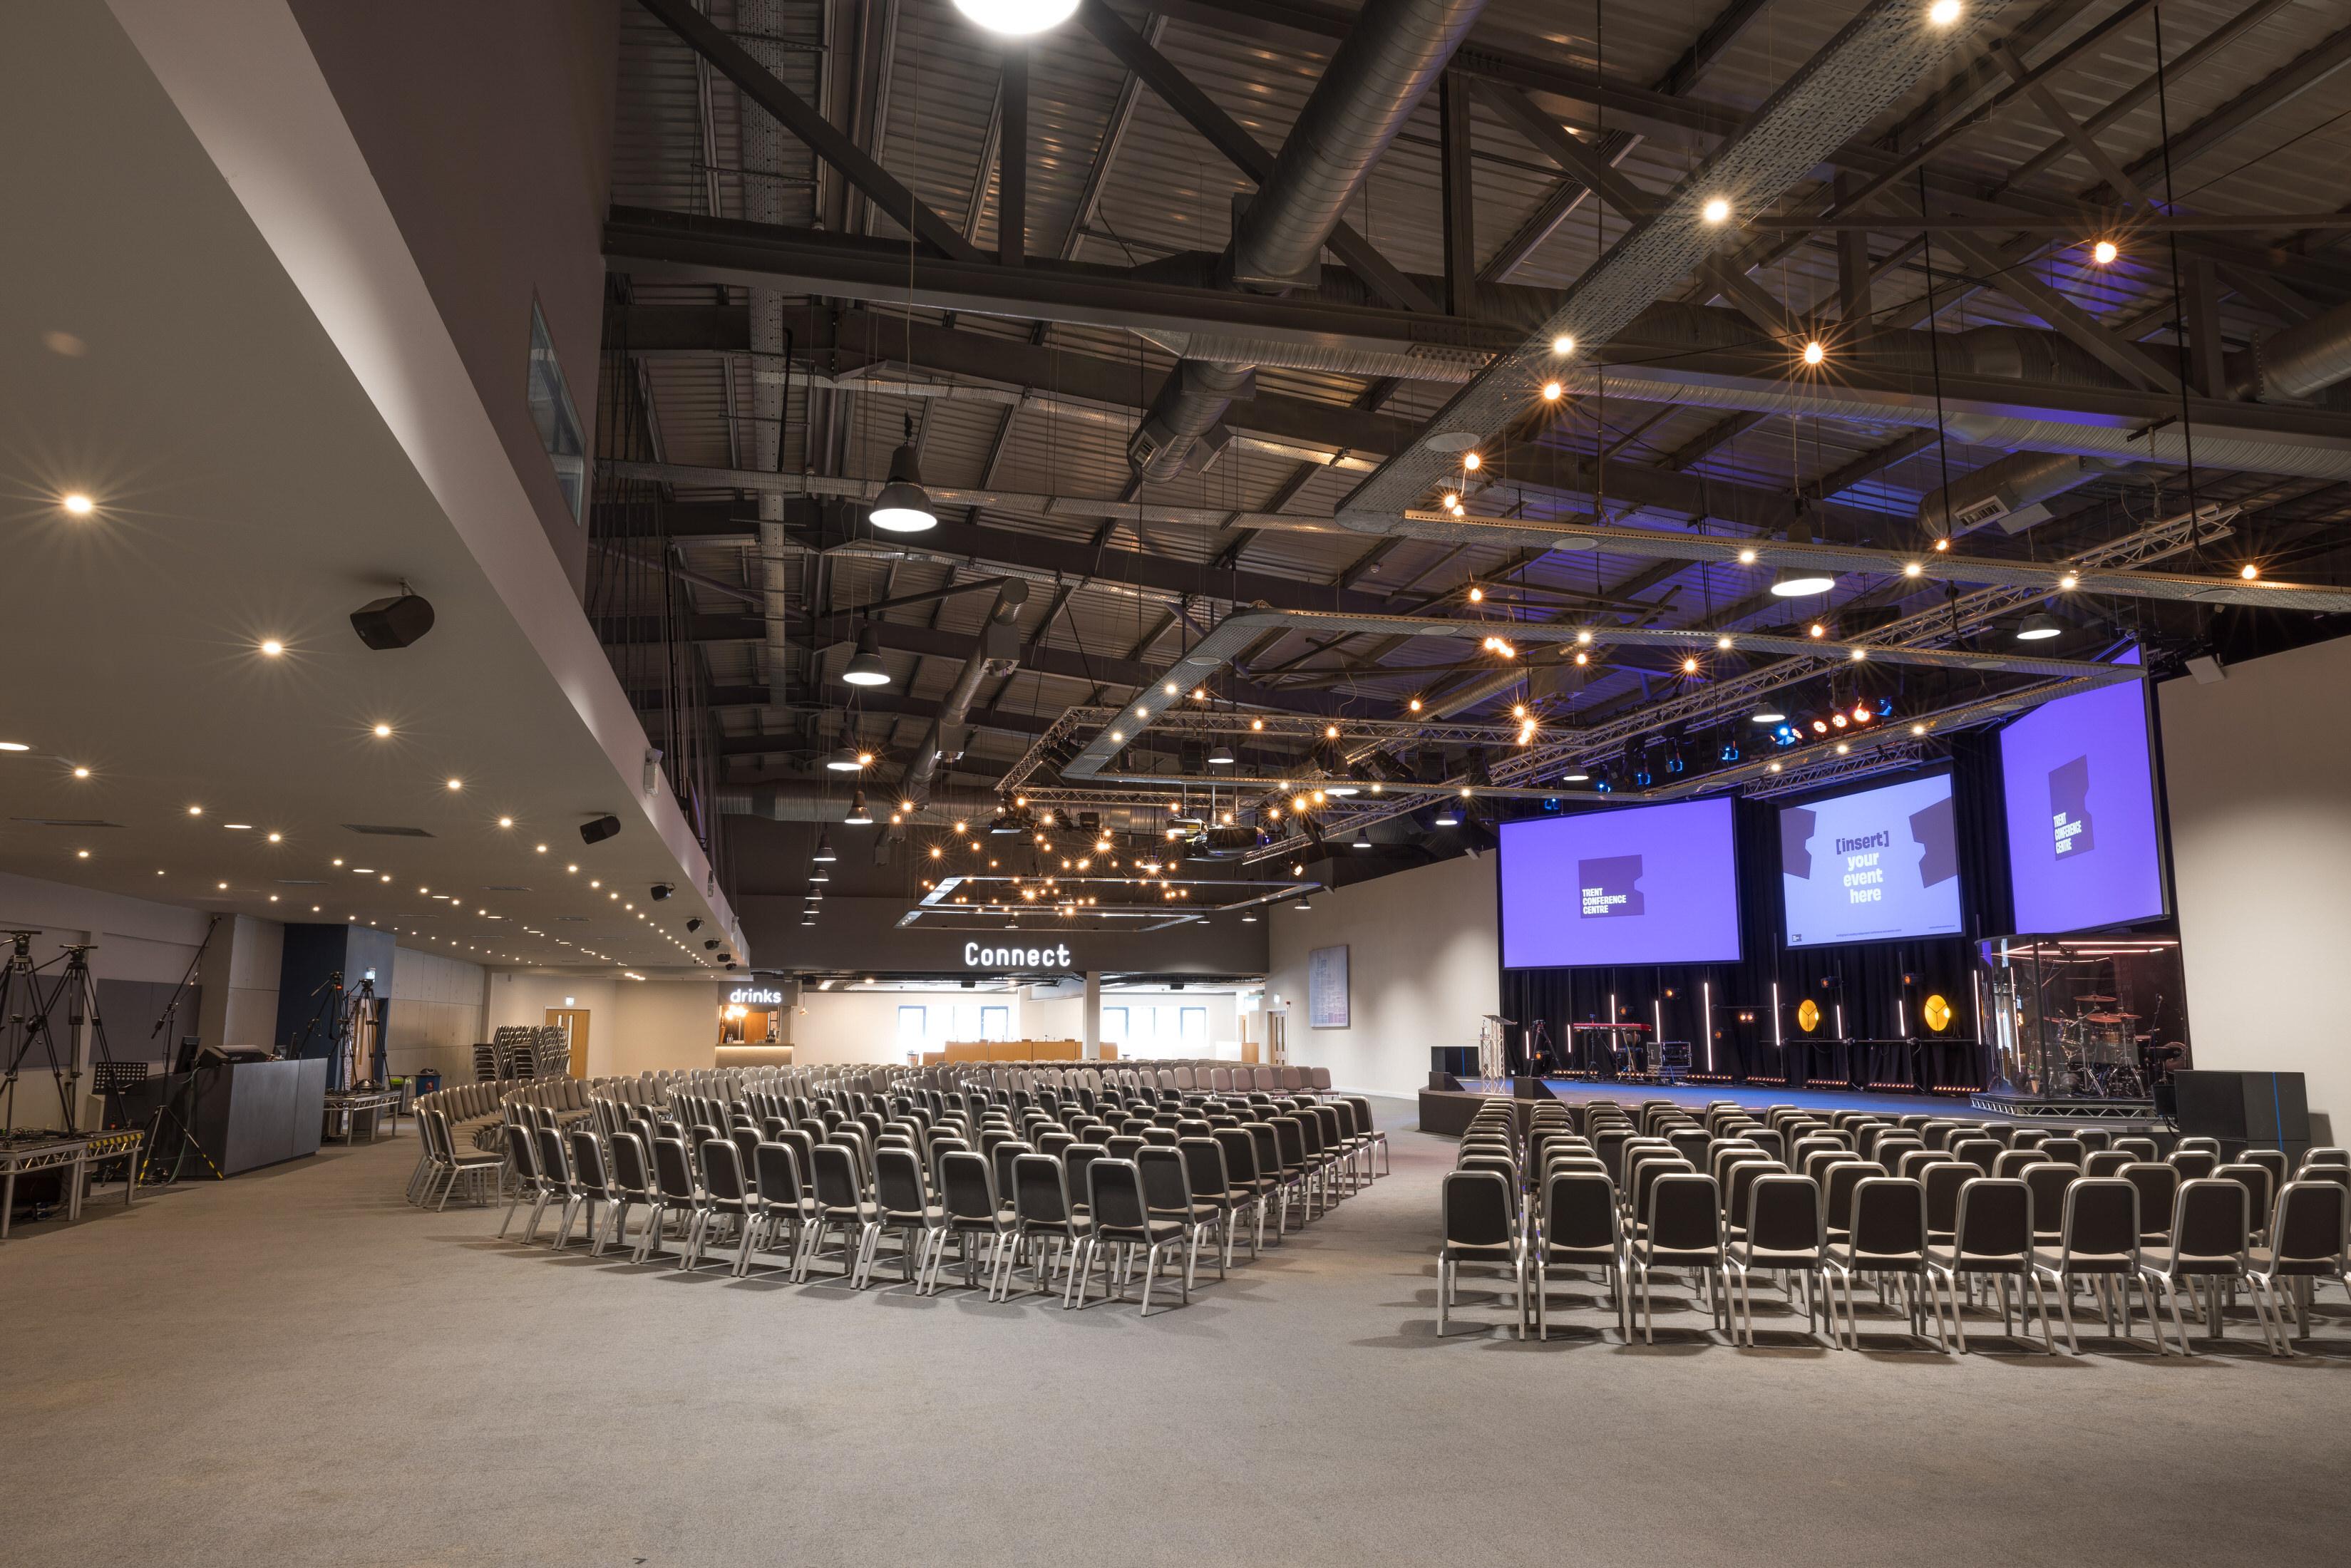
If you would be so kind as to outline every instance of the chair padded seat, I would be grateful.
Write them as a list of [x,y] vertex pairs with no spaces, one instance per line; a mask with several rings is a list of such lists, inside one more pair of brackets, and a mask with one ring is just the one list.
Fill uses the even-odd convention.
[[[2071,1257],[2070,1271],[2079,1274],[2105,1273],[2127,1273],[2132,1266],[2130,1256],[2125,1253],[2075,1253]],[[2068,1266],[2062,1249],[2035,1247],[2033,1260],[2035,1268],[2052,1273],[2060,1272]]]
[[1515,1261],[1520,1252],[1514,1242],[1497,1244],[1447,1243],[1442,1249],[1441,1256],[1447,1260],[1492,1260]]
[[1928,1250],[1928,1260],[1931,1266],[1946,1271],[1994,1274],[2022,1274],[2029,1268],[2030,1260],[2020,1256],[2000,1257],[1971,1254],[1962,1260],[1952,1245],[1930,1245]]
[[932,1226],[943,1224],[946,1218],[946,1211],[941,1206],[930,1205],[919,1210],[885,1209],[881,1212],[881,1222],[886,1226],[895,1227],[915,1224]]
[[1745,1269],[1771,1270],[1805,1269],[1818,1266],[1823,1259],[1816,1249],[1761,1249],[1742,1244],[1730,1249],[1730,1260]]
[[1897,1272],[1924,1268],[1927,1257],[1921,1253],[1890,1254],[1873,1252],[1856,1252],[1850,1243],[1832,1242],[1825,1250],[1824,1261],[1842,1269],[1858,1271],[1871,1270]]
[[2304,1260],[2289,1259],[2281,1264],[2276,1260],[2275,1249],[2269,1247],[2255,1247],[2249,1249],[2249,1256],[2253,1271],[2266,1274],[2274,1273],[2292,1276],[2341,1277],[2342,1262],[2339,1256]]
[[2239,1260],[2232,1255],[2182,1255],[2169,1246],[2144,1246],[2141,1252],[2143,1265],[2147,1270],[2160,1274],[2189,1274],[2235,1277],[2241,1272]]
[[1102,1225],[1096,1233],[1101,1239],[1122,1241],[1139,1241],[1155,1244],[1163,1241],[1181,1239],[1184,1228],[1179,1221],[1153,1219],[1142,1226]]

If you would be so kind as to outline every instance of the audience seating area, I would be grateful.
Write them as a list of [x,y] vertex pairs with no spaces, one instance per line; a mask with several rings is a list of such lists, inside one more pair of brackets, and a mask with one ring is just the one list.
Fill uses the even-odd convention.
[[2051,1300],[2078,1355],[2077,1300],[2122,1343],[2133,1339],[2132,1291],[2138,1291],[2158,1354],[2195,1354],[2187,1321],[2219,1341],[2241,1291],[2272,1354],[2294,1355],[2293,1340],[2310,1337],[2314,1291],[2328,1280],[2351,1291],[2351,1152],[2314,1147],[2293,1166],[2281,1152],[2252,1149],[2226,1163],[2215,1140],[2181,1137],[2166,1155],[2153,1140],[2092,1127],[2058,1131],[2005,1122],[1713,1103],[1698,1115],[1668,1102],[1516,1104],[1498,1099],[1480,1108],[1461,1140],[1455,1169],[1442,1178],[1438,1333],[1447,1332],[1463,1264],[1493,1269],[1512,1281],[1517,1334],[1548,1337],[1552,1272],[1572,1270],[1604,1281],[1621,1333],[1655,1343],[1656,1285],[1682,1281],[1712,1329],[1754,1345],[1757,1278],[1834,1346],[1860,1348],[1865,1291],[1876,1323],[1966,1353],[1970,1312],[1998,1312],[2001,1335],[2030,1342],[2027,1294],[2040,1317],[2044,1352],[2055,1354]]
[[626,1244],[630,1259],[694,1270],[721,1247],[737,1278],[758,1270],[798,1282],[826,1278],[862,1291],[886,1261],[916,1293],[937,1294],[953,1266],[965,1287],[1002,1301],[1019,1289],[1059,1293],[1064,1309],[1138,1292],[1144,1314],[1164,1276],[1187,1303],[1206,1251],[1221,1280],[1245,1243],[1249,1257],[1321,1216],[1384,1172],[1384,1142],[1364,1099],[1315,1094],[1301,1070],[1273,1070],[1270,1088],[1217,1086],[1221,1067],[1079,1068],[976,1062],[915,1070],[762,1068],[601,1081],[465,1086],[419,1102],[426,1150],[410,1184],[410,1201],[440,1208],[460,1185],[479,1201],[507,1200],[498,1234],[535,1245],[545,1224],[555,1249],[580,1235],[594,1256]]

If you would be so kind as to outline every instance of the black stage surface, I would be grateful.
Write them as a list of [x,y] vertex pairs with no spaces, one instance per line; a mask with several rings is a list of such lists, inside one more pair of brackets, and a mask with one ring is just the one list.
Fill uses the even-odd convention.
[[[2149,1117],[2115,1118],[2113,1103],[2086,1102],[2060,1115],[2024,1117],[1977,1107],[1970,1094],[1889,1093],[1833,1089],[1746,1086],[1714,1083],[1664,1085],[1634,1081],[1541,1080],[1552,1097],[1567,1103],[1607,1099],[1630,1106],[1650,1100],[1667,1100],[1697,1108],[1717,1101],[1731,1101],[1760,1110],[1771,1105],[1792,1105],[1824,1111],[1867,1111],[1894,1115],[1928,1113],[1985,1121],[2014,1120],[2038,1125],[2092,1124],[2121,1133],[2153,1129],[2160,1124]],[[1460,1091],[1423,1089],[1418,1094],[1421,1131],[1457,1137],[1483,1101],[1511,1096],[1511,1080],[1498,1080],[1489,1087],[1473,1086]]]

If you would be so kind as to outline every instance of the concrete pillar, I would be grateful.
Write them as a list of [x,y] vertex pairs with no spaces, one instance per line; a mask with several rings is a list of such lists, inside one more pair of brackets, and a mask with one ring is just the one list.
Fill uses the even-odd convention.
[[1086,971],[1084,977],[1084,989],[1081,1016],[1081,1054],[1087,1061],[1099,1060],[1101,1056],[1101,1019],[1102,976],[1100,971]]

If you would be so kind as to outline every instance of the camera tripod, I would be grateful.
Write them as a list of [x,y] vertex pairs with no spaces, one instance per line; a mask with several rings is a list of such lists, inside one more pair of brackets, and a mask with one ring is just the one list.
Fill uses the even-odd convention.
[[367,1072],[371,1080],[381,1081],[386,1050],[381,1030],[374,1027],[377,995],[372,974],[362,977],[356,987],[344,989],[342,971],[336,970],[311,993],[318,1002],[302,1035],[287,1054],[298,1058],[308,1056],[308,1045],[329,1017],[333,1019],[329,1052],[329,1090],[347,1089],[361,1082],[362,1064],[359,1059],[363,1027],[370,1030]]

